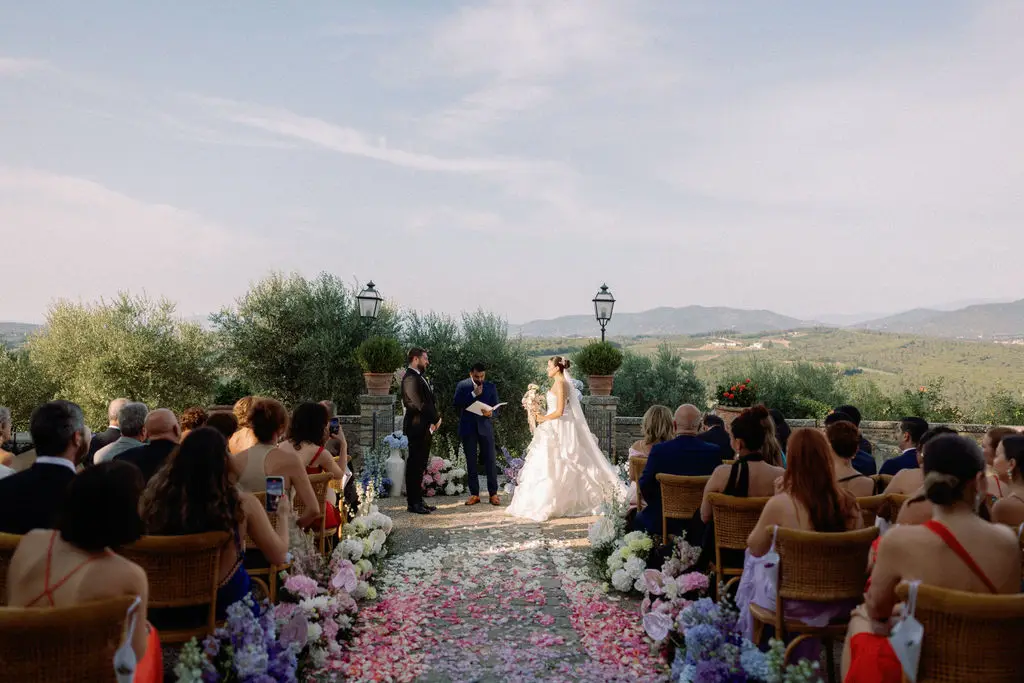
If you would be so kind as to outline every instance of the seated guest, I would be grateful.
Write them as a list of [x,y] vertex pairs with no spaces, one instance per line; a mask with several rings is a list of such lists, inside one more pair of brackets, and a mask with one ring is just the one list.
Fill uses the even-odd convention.
[[220,432],[228,441],[238,430],[238,423],[237,419],[232,412],[218,411],[210,414],[204,426],[212,428]]
[[[896,524],[922,524],[931,519],[932,508],[925,495],[924,488],[924,470],[920,467],[912,470],[902,470],[895,475],[890,483],[886,488],[885,493],[912,496],[903,503],[896,519]],[[931,441],[937,437],[946,434],[957,434],[954,430],[941,426],[928,430],[921,438],[917,451],[919,459],[923,462],[923,458]]]
[[[832,410],[833,413],[842,413],[849,417],[849,421],[853,422],[860,429],[862,419],[862,415],[859,409],[852,405],[841,405]],[[872,457],[872,467],[875,468],[873,457],[873,445],[862,434],[860,444],[859,450]],[[876,473],[873,469],[870,473],[866,472],[861,473],[871,475]]]
[[1008,427],[994,427],[989,429],[982,441],[983,454],[987,464],[988,494],[996,499],[1002,498],[1005,490],[1010,482],[1005,473],[1001,476],[993,466],[997,450],[1003,438],[1020,434],[1015,429]]
[[899,432],[899,445],[902,450],[902,454],[883,463],[879,473],[885,475],[894,475],[899,471],[905,469],[912,469],[918,467],[917,447],[923,434],[929,429],[929,425],[924,419],[916,417],[905,417],[900,421]]
[[163,466],[179,443],[181,430],[175,415],[170,409],[158,409],[148,414],[145,424],[145,429],[149,439],[148,444],[127,450],[115,456],[114,460],[128,462],[138,467],[142,473],[144,482],[148,483],[155,473]]
[[[760,560],[774,547],[775,527],[821,532],[842,532],[864,527],[861,512],[853,495],[837,486],[833,469],[833,452],[825,435],[815,429],[796,429],[791,436],[787,468],[779,483],[778,492],[767,502],[755,528],[748,537],[748,550],[735,603],[740,612],[740,625],[748,639],[753,636],[753,622],[749,607],[751,603],[773,610],[776,606],[773,569]],[[839,603],[820,603],[786,600],[786,617],[800,620],[811,625],[826,625],[834,618],[848,613],[854,605],[846,601]]]
[[[775,420],[772,416],[771,411],[766,410],[765,415],[761,421],[765,433],[764,442],[761,447],[760,452],[765,462],[770,465],[784,468],[786,465],[786,456],[778,437],[778,430]],[[781,416],[780,411],[774,411],[777,413]]]
[[116,455],[135,447],[142,446],[147,439],[145,424],[148,413],[148,408],[144,403],[130,402],[122,406],[118,412],[118,420],[121,436],[114,442],[98,450],[93,459],[94,464],[113,460]]
[[305,514],[297,523],[304,529],[321,516],[318,503],[303,462],[296,452],[283,449],[278,445],[288,426],[288,415],[284,407],[279,401],[268,398],[258,398],[252,403],[247,419],[257,443],[248,449],[231,456],[233,472],[239,473],[238,484],[242,491],[253,492],[266,491],[266,476],[283,476],[285,492],[290,497],[297,494],[305,505]]
[[115,462],[98,465],[73,478],[59,504],[55,527],[32,530],[23,536],[12,558],[7,578],[8,604],[15,607],[65,607],[127,595],[138,596],[137,619],[128,644],[134,652],[137,662],[134,681],[138,682],[162,680],[162,658],[158,635],[147,623],[148,580],[145,571],[138,565],[117,554],[117,548],[139,540],[143,532],[138,505],[143,483],[138,470],[130,465]]
[[87,454],[91,435],[78,405],[65,401],[53,401],[37,408],[31,415],[30,432],[38,454],[33,465],[29,468],[0,480],[0,532],[23,535],[33,529],[54,529],[54,515],[63,498],[65,490],[75,475],[77,463]]
[[110,402],[108,406],[108,428],[102,432],[94,434],[90,443],[88,455],[84,460],[84,466],[88,467],[94,464],[95,453],[102,448],[116,441],[120,438],[121,434],[118,421],[118,414],[121,408],[129,402],[126,398],[118,398]]
[[826,427],[826,435],[833,452],[833,465],[837,483],[839,487],[851,493],[856,497],[867,497],[872,495],[874,491],[874,480],[856,470],[852,465],[852,461],[859,449],[861,436],[859,430],[854,423],[843,420],[833,422]]
[[[261,502],[250,493],[239,491],[232,481],[226,441],[220,433],[208,426],[193,431],[182,443],[166,467],[162,468],[150,482],[142,496],[141,510],[147,533],[154,535],[176,536],[218,531],[229,532],[233,540],[225,546],[220,562],[221,572],[217,597],[217,620],[225,619],[227,607],[247,595],[251,587],[250,577],[243,566],[245,548],[243,542],[247,532],[270,563],[286,564],[289,540],[288,517],[291,510],[287,495],[279,499],[277,527],[272,526]],[[190,610],[162,610],[152,612],[151,618],[158,624],[187,622],[194,616]],[[195,617],[202,619],[206,612],[201,608]]]
[[924,524],[893,527],[881,540],[864,604],[853,611],[842,660],[843,680],[847,683],[900,683],[903,670],[888,639],[897,600],[895,589],[902,582],[920,581],[925,584],[953,590],[986,594],[1014,594],[1021,589],[1021,556],[1015,532],[1002,525],[989,523],[974,513],[976,500],[985,490],[985,464],[980,448],[971,440],[958,435],[944,434],[931,440],[925,449],[923,466],[925,494],[933,509],[931,520]]
[[712,413],[709,413],[704,416],[702,423],[704,431],[698,434],[698,437],[707,442],[718,446],[720,452],[720,456],[723,461],[733,459],[735,455],[732,445],[732,439],[729,433],[726,429],[724,420],[719,416]]
[[9,467],[14,459],[14,454],[1,448],[11,440],[12,432],[12,420],[10,408],[0,406],[0,466]]
[[1017,528],[1024,522],[1024,476],[1021,472],[1021,467],[1024,463],[1024,435],[1016,435],[1004,437],[999,444],[993,466],[1001,478],[1005,477],[1008,482],[1005,491],[1005,495],[992,507],[992,521],[1010,525]]
[[[651,448],[645,468],[639,480],[639,485],[646,507],[638,513],[634,522],[635,527],[653,534],[660,534],[662,529],[662,512],[660,483],[656,479],[657,474],[665,473],[674,475],[697,476],[710,475],[721,462],[718,448],[698,438],[697,433],[701,423],[701,413],[694,405],[684,404],[677,409],[674,416],[673,425],[676,437],[671,440],[656,444]],[[684,523],[678,520],[669,520],[669,533],[679,533]]]
[[780,446],[781,456],[781,465],[785,468],[787,445],[792,431],[787,422],[783,414],[778,409],[772,408],[768,410],[775,428],[774,432],[776,440]]
[[234,455],[256,445],[257,441],[249,423],[249,414],[253,404],[257,397],[251,396],[247,396],[238,400],[235,404],[232,411],[237,421],[237,431],[232,436],[229,441],[229,452]]
[[202,407],[192,407],[187,409],[182,413],[180,422],[181,434],[182,439],[191,431],[205,425],[208,419],[208,414]]
[[[338,481],[344,480],[347,461],[336,462],[325,446],[330,436],[330,418],[327,410],[321,403],[301,403],[293,413],[289,425],[288,440],[278,445],[281,450],[296,454],[305,467],[307,474],[319,474],[327,471]],[[339,524],[340,518],[333,501],[327,501],[325,528],[336,528]]]
[[654,445],[670,440],[674,435],[673,416],[670,409],[662,405],[652,405],[645,413],[641,422],[642,438],[637,440],[629,447],[628,455],[647,457]]
[[769,414],[764,405],[757,405],[743,411],[733,422],[731,426],[734,448],[738,454],[736,462],[730,465],[719,465],[713,472],[705,488],[701,509],[701,517],[706,524],[712,520],[712,511],[709,493],[722,493],[726,495],[742,497],[768,497],[775,493],[775,481],[786,472],[782,467],[767,463],[762,450],[769,435],[765,419]]
[[332,427],[332,435],[324,446],[338,462],[346,462],[347,479],[345,480],[342,494],[347,508],[348,520],[353,519],[358,508],[359,502],[359,495],[356,485],[356,481],[353,475],[355,468],[354,459],[350,459],[347,440],[344,431],[341,427],[340,418],[337,414],[335,404],[331,401],[324,400],[319,403],[327,409],[329,416],[333,419],[338,419],[337,427]]
[[[850,461],[850,465],[859,473],[866,476],[871,476],[877,474],[877,467],[873,456],[863,448],[866,442],[861,435],[859,438],[858,450]],[[835,410],[825,417],[824,423],[826,427],[837,422],[848,422],[853,424],[858,427],[858,435],[859,433],[859,421],[846,413]]]

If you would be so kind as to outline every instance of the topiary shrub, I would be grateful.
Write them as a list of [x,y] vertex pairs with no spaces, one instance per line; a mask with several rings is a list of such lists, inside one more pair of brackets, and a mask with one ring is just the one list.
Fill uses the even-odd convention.
[[361,343],[355,350],[355,356],[361,368],[367,373],[391,373],[398,369],[405,361],[405,355],[399,343],[396,339],[388,337],[373,337]]
[[623,352],[611,343],[594,341],[585,346],[573,357],[573,363],[579,367],[583,374],[595,376],[604,376],[613,375],[621,366],[623,362]]

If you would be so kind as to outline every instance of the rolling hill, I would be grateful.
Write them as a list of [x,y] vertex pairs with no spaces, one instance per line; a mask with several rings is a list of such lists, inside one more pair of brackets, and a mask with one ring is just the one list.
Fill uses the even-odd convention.
[[[696,335],[714,332],[751,333],[813,326],[813,323],[765,310],[746,310],[724,307],[687,306],[680,308],[662,307],[639,313],[616,313],[608,326],[608,335],[640,336]],[[546,320],[532,321],[511,329],[527,337],[562,337],[593,336],[599,328],[592,315],[575,315]]]
[[0,348],[5,347],[14,347],[19,345],[24,342],[29,335],[41,326],[27,323],[7,322],[0,321]]
[[972,305],[954,311],[943,311],[931,309],[917,309],[859,324],[854,327],[863,329],[929,336],[969,339],[1001,339],[1024,338],[1024,298],[1015,302]]

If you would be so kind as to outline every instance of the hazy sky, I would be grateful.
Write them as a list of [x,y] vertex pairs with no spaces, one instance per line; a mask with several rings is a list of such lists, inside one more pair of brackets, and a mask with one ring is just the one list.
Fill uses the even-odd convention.
[[374,279],[383,293],[403,306],[451,312],[486,307],[517,321],[591,311],[590,298],[606,280],[625,311],[694,304],[765,308],[792,315],[888,311],[951,300],[1024,297],[1024,1],[729,2],[542,0],[515,2],[78,2],[4,2],[0,30],[0,320],[39,321],[54,297],[92,299],[124,289],[171,297],[183,315],[206,313],[230,302],[267,271],[333,272],[351,282]]

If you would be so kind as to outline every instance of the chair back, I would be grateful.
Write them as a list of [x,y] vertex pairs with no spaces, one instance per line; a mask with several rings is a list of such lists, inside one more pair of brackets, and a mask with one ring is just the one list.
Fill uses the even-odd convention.
[[67,607],[30,608],[0,607],[0,679],[7,681],[45,681],[49,683],[77,683],[81,681],[116,682],[113,664],[114,653],[124,638],[126,613],[135,598],[126,595],[114,598]]
[[817,602],[828,602],[863,598],[870,548],[879,532],[876,527],[852,531],[824,533],[783,528],[777,529],[776,548],[779,555],[777,594],[777,614],[783,614],[782,600],[789,599]]
[[628,462],[630,480],[636,485],[637,505],[637,511],[641,510],[643,506],[642,494],[639,487],[639,480],[647,464],[647,456],[639,456],[635,455],[629,457]]
[[730,496],[717,492],[708,494],[713,513],[716,550],[723,549],[745,550],[747,546],[747,539],[755,527],[769,498],[753,498]]
[[871,475],[871,479],[875,482],[874,489],[875,495],[883,493],[892,479],[894,475],[881,474]]
[[225,546],[233,541],[229,532],[208,532],[200,534],[177,536],[144,536],[138,541],[121,549],[120,555],[140,565],[146,572],[149,585],[148,609],[192,607],[208,607],[208,619],[204,626],[178,632],[161,629],[161,640],[165,642],[180,642],[196,635],[212,633],[216,626],[215,621],[217,592],[221,578],[220,561]]
[[[326,513],[326,495],[332,476],[330,473],[322,473],[308,476],[318,503],[320,515],[325,517]],[[293,507],[296,513],[297,517],[301,518],[304,514],[306,510],[305,505],[299,496],[295,495]]]
[[894,494],[888,494],[888,505],[887,509],[889,516],[887,520],[892,524],[895,524],[901,510],[905,503],[911,496],[904,494]]
[[870,527],[874,526],[877,517],[884,506],[889,502],[889,498],[884,495],[873,495],[873,496],[857,498],[857,503],[861,510],[865,527]]
[[[917,681],[921,683],[949,683],[965,681],[983,681],[987,683],[1010,683],[1024,680],[1024,659],[1012,644],[1024,642],[1024,594],[996,595],[963,592],[920,584],[917,591],[915,616],[924,627]],[[908,598],[909,586],[904,583],[897,587],[897,595],[902,601]]]
[[0,533],[0,606],[6,605],[7,595],[6,583],[9,566],[15,550],[22,537],[21,535],[4,533]]
[[655,476],[660,485],[662,500],[663,542],[667,543],[667,519],[673,519],[690,520],[701,507],[704,489],[711,476],[685,476],[660,473]]

